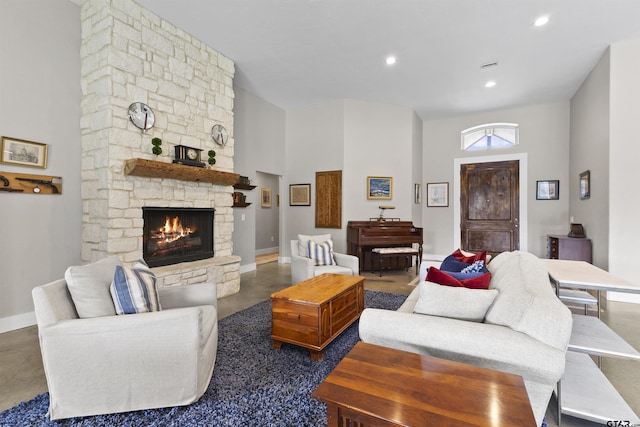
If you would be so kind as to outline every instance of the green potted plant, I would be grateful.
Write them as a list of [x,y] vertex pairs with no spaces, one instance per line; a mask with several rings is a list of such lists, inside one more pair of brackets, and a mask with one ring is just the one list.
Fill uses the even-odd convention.
[[160,155],[162,152],[162,148],[160,147],[162,143],[162,141],[160,138],[154,137],[151,142],[153,146],[152,149],[153,154],[156,155]]

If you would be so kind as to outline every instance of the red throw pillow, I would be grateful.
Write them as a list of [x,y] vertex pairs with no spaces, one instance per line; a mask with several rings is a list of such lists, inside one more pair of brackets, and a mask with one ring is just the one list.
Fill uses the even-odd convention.
[[452,253],[452,256],[459,261],[470,264],[472,264],[477,261],[480,260],[484,261],[486,265],[486,259],[487,253],[486,251],[476,254],[469,256],[465,256],[460,249],[458,249]]
[[483,274],[477,277],[467,279],[459,280],[444,272],[434,267],[430,267],[427,272],[426,281],[435,283],[446,286],[457,287],[463,287],[473,289],[489,289],[489,285],[491,277],[491,273],[489,272]]

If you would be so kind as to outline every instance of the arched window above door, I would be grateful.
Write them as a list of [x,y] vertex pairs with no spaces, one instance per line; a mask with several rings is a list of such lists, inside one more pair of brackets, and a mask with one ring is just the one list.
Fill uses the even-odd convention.
[[512,147],[518,145],[519,129],[519,125],[511,123],[490,123],[469,128],[461,132],[461,147],[463,151],[484,150],[495,148],[503,148]]

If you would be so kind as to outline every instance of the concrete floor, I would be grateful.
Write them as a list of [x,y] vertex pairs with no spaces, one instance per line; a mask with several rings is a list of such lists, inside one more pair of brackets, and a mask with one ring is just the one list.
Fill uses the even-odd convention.
[[[47,391],[37,337],[36,326],[0,334],[0,411]],[[268,299],[271,293],[291,285],[290,265],[270,262],[265,264],[258,265],[257,270],[242,274],[240,293],[220,299],[218,303],[219,319]],[[636,414],[640,414],[640,361],[631,361],[612,358],[603,358],[602,369],[614,386],[632,408]],[[640,307],[635,304],[608,302],[606,311],[602,312],[602,319],[613,329],[635,348],[640,349],[640,333],[636,327],[640,324]],[[414,270],[406,272],[401,271],[387,272],[381,277],[372,273],[365,273],[365,289],[408,295],[414,288],[407,285],[415,277]],[[562,425],[568,427],[587,427],[599,425],[563,415]],[[557,427],[557,422],[554,397],[545,416],[550,427]]]

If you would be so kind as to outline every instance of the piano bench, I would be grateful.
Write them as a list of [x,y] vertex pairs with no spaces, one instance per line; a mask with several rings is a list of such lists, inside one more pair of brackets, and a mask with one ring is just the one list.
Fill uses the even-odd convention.
[[414,255],[416,258],[416,274],[420,273],[419,272],[419,250],[409,247],[386,247],[384,248],[376,248],[372,249],[372,253],[373,259],[377,259],[379,270],[379,275],[382,276],[382,269],[383,265],[382,260],[386,258],[392,258],[401,256],[405,256],[405,271],[407,271],[409,267],[411,259]]

